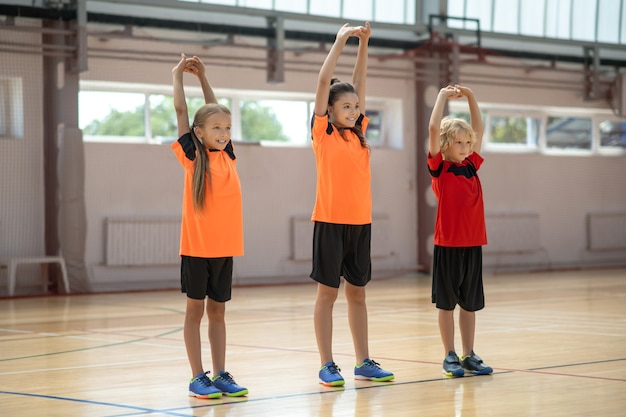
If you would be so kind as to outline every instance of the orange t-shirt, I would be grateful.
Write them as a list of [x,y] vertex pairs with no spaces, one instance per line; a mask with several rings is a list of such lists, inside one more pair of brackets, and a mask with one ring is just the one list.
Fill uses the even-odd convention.
[[[341,224],[363,225],[372,223],[372,206],[370,160],[370,150],[362,147],[357,136],[349,129],[344,130],[345,139],[329,121],[327,116],[320,116],[314,115],[312,122],[312,144],[316,159],[317,175],[316,199],[311,221]],[[357,122],[365,133],[369,120],[366,116],[362,115]]]
[[192,186],[194,169],[196,157],[196,149],[188,132],[171,145],[177,158],[185,170],[180,245],[180,255],[207,258],[214,258],[236,256],[240,256],[244,254],[243,237],[242,197],[240,182],[236,168],[236,161],[231,140],[224,151],[208,151],[211,179],[210,186],[207,178],[205,201],[204,207],[198,211],[194,208]]

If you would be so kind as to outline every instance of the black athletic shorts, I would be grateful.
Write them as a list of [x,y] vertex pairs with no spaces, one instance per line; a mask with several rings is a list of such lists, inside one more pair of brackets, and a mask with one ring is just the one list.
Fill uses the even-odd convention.
[[482,274],[482,246],[468,247],[446,247],[435,245],[433,259],[432,290],[432,302],[436,304],[437,308],[445,310],[453,310],[457,304],[466,311],[477,311],[485,307]]
[[186,293],[189,298],[200,300],[204,300],[207,296],[212,300],[219,302],[225,302],[231,299],[233,261],[233,257],[213,258],[205,258],[185,256],[181,256],[181,292]]
[[371,279],[371,258],[370,254],[371,238],[371,224],[361,225],[352,225],[315,222],[313,238],[313,265],[310,277],[320,283],[330,287],[339,288],[341,276],[352,285],[359,286],[365,286]]

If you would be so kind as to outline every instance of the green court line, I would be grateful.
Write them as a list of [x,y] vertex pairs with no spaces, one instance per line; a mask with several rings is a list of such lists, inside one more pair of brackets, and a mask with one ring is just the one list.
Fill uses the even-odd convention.
[[[174,333],[179,332],[184,328],[180,327],[163,333],[152,336],[148,336],[131,340],[102,345],[70,350],[54,352],[18,357],[0,359],[0,362],[5,362],[9,361],[42,357],[85,351],[117,346],[135,343],[147,340],[161,337],[169,335]],[[55,335],[54,337],[59,337]]]

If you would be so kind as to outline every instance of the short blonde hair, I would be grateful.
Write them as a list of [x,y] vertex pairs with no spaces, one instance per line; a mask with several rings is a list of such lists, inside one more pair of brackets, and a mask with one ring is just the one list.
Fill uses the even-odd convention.
[[476,141],[476,134],[468,122],[463,119],[448,117],[442,119],[440,126],[440,134],[439,138],[440,142],[440,148],[442,153],[448,149],[453,140],[459,136],[459,134],[466,134],[469,138],[472,146]]

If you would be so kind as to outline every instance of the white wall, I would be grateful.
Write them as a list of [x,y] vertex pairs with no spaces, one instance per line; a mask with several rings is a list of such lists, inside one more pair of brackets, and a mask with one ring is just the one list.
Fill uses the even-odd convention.
[[481,174],[485,197],[486,210],[497,212],[525,212],[538,214],[541,250],[536,253],[501,256],[496,260],[486,256],[485,263],[492,266],[507,265],[530,268],[570,268],[616,264],[623,265],[626,261],[625,250],[596,252],[587,250],[587,217],[590,213],[605,212],[626,212],[626,188],[620,183],[619,174],[624,168],[624,157],[594,157],[514,155],[488,153]]

